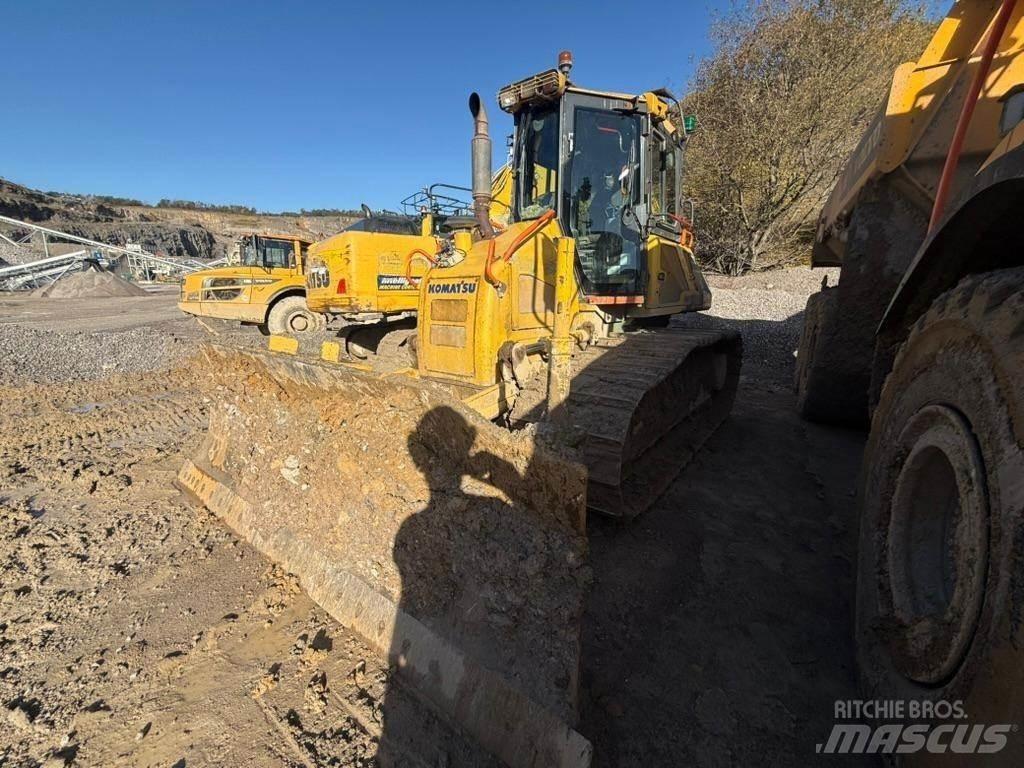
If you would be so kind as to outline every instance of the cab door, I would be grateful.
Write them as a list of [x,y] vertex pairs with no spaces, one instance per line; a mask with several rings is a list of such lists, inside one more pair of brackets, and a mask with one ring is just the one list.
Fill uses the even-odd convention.
[[562,226],[576,240],[577,272],[583,292],[592,303],[636,305],[644,302],[645,266],[640,222],[644,216],[641,194],[642,162],[642,117],[630,100],[611,95],[603,96],[570,92],[562,100],[564,172],[560,181],[561,197],[560,213]]
[[257,305],[267,305],[283,281],[288,281],[301,275],[300,260],[297,249],[300,245],[299,241],[285,238],[257,237],[258,264],[254,265],[251,282],[250,301]]
[[659,127],[655,126],[649,131],[646,191],[649,235],[646,244],[647,266],[647,282],[645,310],[693,311],[707,308],[710,300],[709,290],[695,263],[693,254],[692,211],[681,210],[682,148]]

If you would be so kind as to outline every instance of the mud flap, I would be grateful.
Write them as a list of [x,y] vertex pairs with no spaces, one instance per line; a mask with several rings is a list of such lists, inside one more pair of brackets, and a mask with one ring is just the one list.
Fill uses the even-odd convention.
[[[590,764],[591,744],[575,731],[581,615],[589,579],[585,537],[586,470],[577,461],[537,445],[529,435],[513,435],[478,417],[440,388],[402,376],[381,377],[300,359],[208,347],[210,390],[214,394],[209,435],[199,453],[182,468],[177,482],[263,553],[297,575],[309,595],[342,624],[365,638],[427,702],[509,766],[585,766]],[[390,721],[385,700],[384,731],[401,725]]]

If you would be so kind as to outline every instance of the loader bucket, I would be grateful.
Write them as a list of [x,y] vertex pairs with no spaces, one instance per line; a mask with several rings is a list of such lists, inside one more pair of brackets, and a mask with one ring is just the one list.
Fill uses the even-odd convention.
[[[480,418],[442,388],[404,373],[382,376],[325,362],[205,346],[212,400],[209,432],[198,454],[183,466],[177,482],[265,555],[297,575],[307,593],[342,624],[362,637],[433,710],[452,721],[508,766],[587,766],[591,745],[574,729],[583,597],[588,585],[585,533],[586,470],[571,456],[557,454],[524,434],[512,434]],[[384,703],[384,730],[388,728],[388,707]]]

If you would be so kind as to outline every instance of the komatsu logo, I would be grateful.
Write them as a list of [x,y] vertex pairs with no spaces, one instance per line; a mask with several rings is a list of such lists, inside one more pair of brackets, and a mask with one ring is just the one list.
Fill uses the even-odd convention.
[[462,282],[442,283],[429,283],[428,288],[428,294],[470,294],[476,292],[476,282],[470,281],[460,281]]

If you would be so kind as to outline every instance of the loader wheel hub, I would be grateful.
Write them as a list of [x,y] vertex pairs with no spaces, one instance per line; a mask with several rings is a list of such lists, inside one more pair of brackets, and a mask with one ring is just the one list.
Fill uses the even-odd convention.
[[972,640],[983,601],[988,550],[988,505],[982,456],[969,424],[959,412],[945,405],[928,405],[911,417],[899,438],[899,455],[906,457],[898,472],[890,513],[886,547],[888,577],[883,593],[893,616],[892,658],[902,675],[914,681],[931,685],[943,683],[956,672]]
[[301,333],[308,331],[310,327],[310,319],[305,313],[297,312],[289,320],[289,327],[292,332]]

